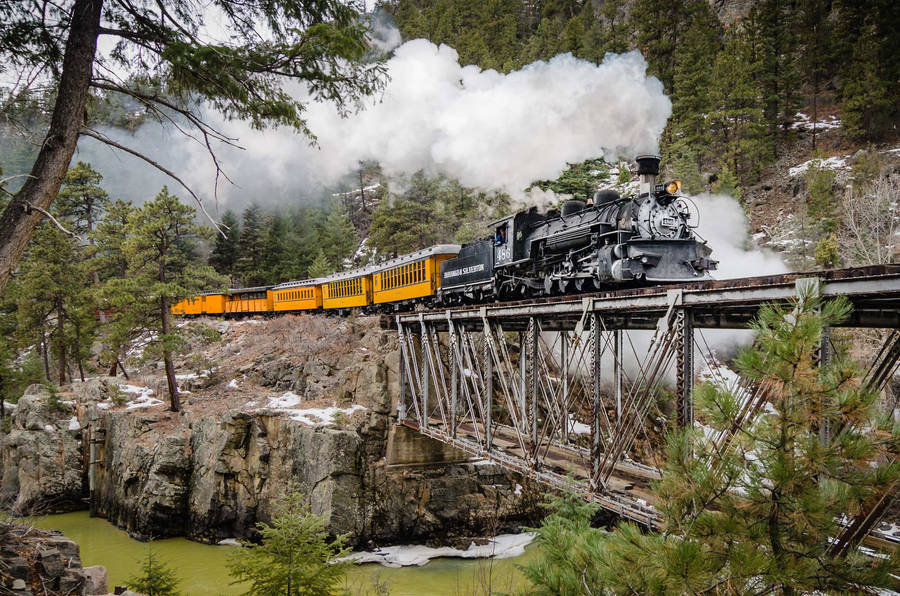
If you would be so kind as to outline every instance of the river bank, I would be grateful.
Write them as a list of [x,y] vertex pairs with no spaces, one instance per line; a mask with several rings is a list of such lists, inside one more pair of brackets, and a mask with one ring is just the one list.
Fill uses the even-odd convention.
[[[347,586],[352,594],[374,594],[376,585],[384,585],[391,596],[412,596],[425,595],[446,596],[487,594],[493,591],[510,592],[524,585],[525,579],[515,567],[534,558],[536,546],[525,547],[525,553],[511,558],[489,559],[436,558],[422,566],[388,567],[375,563],[355,565],[347,575]],[[146,557],[148,544],[134,539],[102,518],[92,518],[84,511],[44,516],[33,520],[36,526],[60,531],[80,546],[84,566],[105,565],[109,575],[109,586],[121,585],[138,570],[140,558]],[[241,586],[232,585],[226,569],[227,556],[237,547],[208,545],[181,538],[168,538],[152,542],[155,555],[168,562],[182,581],[181,593],[200,596],[213,594],[227,596],[242,594]]]

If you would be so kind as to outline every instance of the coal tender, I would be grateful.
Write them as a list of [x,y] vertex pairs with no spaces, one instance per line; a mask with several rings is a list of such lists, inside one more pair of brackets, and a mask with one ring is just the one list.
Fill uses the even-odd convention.
[[688,202],[677,193],[682,189],[679,180],[657,185],[660,157],[655,155],[642,155],[637,158],[640,189],[638,196],[621,197],[615,191],[598,191],[591,201],[569,200],[560,209],[539,213],[535,207],[492,223],[492,236],[463,246],[458,257],[441,263],[441,287],[437,299],[446,304],[466,303],[494,299],[524,298],[638,285],[684,282],[709,279],[709,271],[716,269],[716,261],[710,259],[711,249],[693,233]]

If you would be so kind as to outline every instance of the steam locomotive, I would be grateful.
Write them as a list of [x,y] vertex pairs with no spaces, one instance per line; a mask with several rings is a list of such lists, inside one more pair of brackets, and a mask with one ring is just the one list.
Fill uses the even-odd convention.
[[637,156],[640,189],[637,197],[622,197],[614,191],[595,192],[592,203],[576,200],[566,201],[560,209],[539,213],[536,208],[514,214],[493,223],[494,237],[463,245],[457,257],[441,262],[440,284],[436,299],[444,305],[592,290],[628,284],[696,281],[709,278],[709,271],[715,269],[717,262],[709,258],[712,249],[697,239],[691,228],[691,211],[686,201],[677,194],[682,187],[679,181],[657,185],[660,157],[655,155]]
[[287,282],[273,286],[240,288],[188,297],[172,307],[173,314],[180,316],[219,315],[229,317],[274,313],[319,311],[344,312],[391,312],[420,305],[447,305],[484,302],[651,283],[680,282],[708,279],[717,262],[710,259],[711,249],[692,232],[689,204],[679,195],[680,181],[657,185],[660,156],[646,155],[637,157],[640,191],[637,197],[621,197],[613,191],[596,192],[591,203],[570,199],[558,210],[538,213],[536,207],[493,222],[493,236],[464,245],[438,245],[372,265],[322,278]]

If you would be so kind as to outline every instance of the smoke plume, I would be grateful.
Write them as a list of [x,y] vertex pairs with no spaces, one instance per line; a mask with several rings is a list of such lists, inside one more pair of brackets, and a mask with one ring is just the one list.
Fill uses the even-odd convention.
[[[658,150],[657,142],[672,108],[658,79],[646,76],[647,64],[638,52],[609,56],[599,65],[564,54],[508,74],[460,65],[456,50],[420,39],[398,46],[387,64],[390,81],[382,96],[368,100],[361,111],[343,120],[330,105],[310,101],[305,116],[318,139],[317,148],[288,128],[255,131],[244,122],[227,120],[209,110],[205,117],[230,136],[239,138],[244,151],[228,147],[218,148],[219,160],[236,185],[219,184],[220,203],[234,209],[252,201],[270,205],[316,196],[358,167],[359,160],[378,160],[388,175],[422,170],[457,178],[463,185],[520,194],[533,180],[556,178],[568,163],[602,155],[610,159]],[[201,196],[213,197],[215,169],[203,145],[157,123],[147,123],[133,134],[119,130],[104,131],[116,140],[146,153],[182,176]],[[150,167],[128,156],[110,160],[111,152],[90,138],[80,143],[78,159],[91,161],[104,174],[113,193],[140,201],[155,193],[163,183],[178,186],[155,172],[137,174],[141,184],[134,184],[136,170]],[[373,42],[386,49],[398,41],[396,31],[382,25],[374,28]],[[292,89],[298,97],[305,97],[304,89]]]

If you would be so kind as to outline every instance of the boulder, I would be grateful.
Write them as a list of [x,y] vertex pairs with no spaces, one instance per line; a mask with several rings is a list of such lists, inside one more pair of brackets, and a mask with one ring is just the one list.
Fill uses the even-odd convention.
[[97,565],[83,568],[85,579],[85,592],[86,596],[103,595],[109,593],[108,582],[108,574],[106,568],[101,565]]

